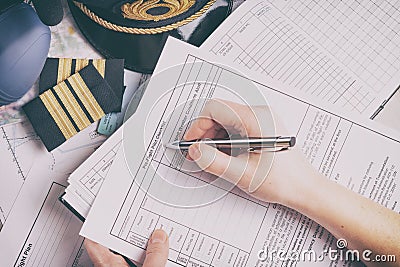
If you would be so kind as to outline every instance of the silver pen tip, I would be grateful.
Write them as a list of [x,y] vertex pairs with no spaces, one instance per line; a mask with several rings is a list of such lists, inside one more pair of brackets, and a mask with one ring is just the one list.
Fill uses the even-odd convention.
[[176,150],[180,148],[179,145],[180,142],[179,141],[175,141],[170,143],[165,144],[166,149],[167,148],[174,149]]

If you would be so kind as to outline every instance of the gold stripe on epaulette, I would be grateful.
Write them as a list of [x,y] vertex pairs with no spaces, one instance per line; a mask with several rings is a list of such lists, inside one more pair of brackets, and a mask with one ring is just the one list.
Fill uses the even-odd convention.
[[89,60],[87,59],[76,59],[76,63],[75,72],[77,72],[81,70],[85,67],[89,65]]
[[58,62],[58,67],[57,80],[57,84],[71,76],[71,73],[72,59],[68,58],[60,58]]
[[84,129],[91,124],[89,120],[84,112],[73,95],[68,87],[65,83],[66,82],[61,82],[61,83],[55,86],[54,89],[63,104],[66,108],[69,114],[72,118],[76,125],[78,126],[79,130],[83,130]]
[[64,135],[65,139],[68,139],[75,135],[77,132],[72,123],[69,119],[54,95],[51,90],[48,90],[39,96],[44,105],[49,112],[51,116],[62,133]]
[[68,80],[75,92],[94,121],[98,120],[105,115],[104,111],[103,110],[96,100],[79,73],[77,73],[68,78]]
[[106,61],[103,59],[94,59],[93,62],[94,67],[95,67],[103,78],[104,78],[105,74],[105,67]]

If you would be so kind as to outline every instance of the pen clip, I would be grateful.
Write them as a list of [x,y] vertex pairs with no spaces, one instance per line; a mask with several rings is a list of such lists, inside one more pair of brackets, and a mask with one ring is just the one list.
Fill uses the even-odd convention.
[[272,152],[270,153],[274,152],[278,152],[286,150],[288,150],[288,147],[282,147],[266,148],[257,148],[249,147],[251,148],[247,148],[247,152],[252,153],[253,153]]

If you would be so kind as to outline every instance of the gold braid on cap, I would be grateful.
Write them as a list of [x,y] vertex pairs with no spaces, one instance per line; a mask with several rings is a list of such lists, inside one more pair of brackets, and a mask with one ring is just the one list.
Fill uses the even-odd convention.
[[160,27],[152,28],[136,28],[117,25],[106,20],[100,17],[88,8],[83,4],[77,1],[73,1],[76,6],[86,15],[92,20],[103,27],[114,31],[132,34],[157,34],[173,30],[179,27],[189,23],[193,21],[203,15],[217,0],[211,0],[206,4],[198,11],[196,13],[185,19],[172,24]]

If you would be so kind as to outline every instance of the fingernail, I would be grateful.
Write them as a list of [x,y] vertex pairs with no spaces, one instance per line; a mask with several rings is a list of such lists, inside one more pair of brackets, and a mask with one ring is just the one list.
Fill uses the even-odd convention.
[[196,144],[194,144],[189,147],[189,154],[192,159],[195,160],[199,159],[201,157],[201,153],[199,149],[198,150],[198,145]]
[[151,237],[151,242],[154,243],[163,243],[165,242],[167,238],[167,234],[162,230],[160,229],[158,229],[154,231]]

